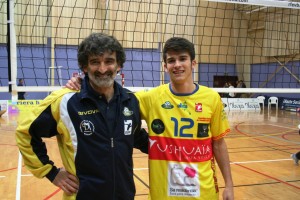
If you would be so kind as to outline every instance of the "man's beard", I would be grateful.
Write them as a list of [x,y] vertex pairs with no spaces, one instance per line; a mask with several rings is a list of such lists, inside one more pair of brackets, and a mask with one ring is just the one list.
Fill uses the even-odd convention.
[[110,72],[106,72],[105,74],[96,73],[90,74],[88,74],[90,81],[94,86],[99,87],[111,87],[113,85],[114,81],[114,73]]

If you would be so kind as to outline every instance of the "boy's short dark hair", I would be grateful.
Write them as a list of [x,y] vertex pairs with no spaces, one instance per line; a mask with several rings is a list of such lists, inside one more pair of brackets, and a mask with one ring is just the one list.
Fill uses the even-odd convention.
[[183,52],[188,52],[191,58],[191,60],[194,60],[195,58],[195,51],[194,44],[192,43],[188,40],[184,38],[178,37],[173,37],[169,39],[168,39],[165,44],[163,50],[163,59],[165,63],[166,61],[166,55],[168,51]]
[[126,59],[126,56],[123,48],[119,41],[114,37],[103,33],[93,33],[90,35],[81,42],[78,49],[77,57],[79,65],[82,71],[84,67],[88,65],[88,60],[89,56],[97,55],[101,55],[106,52],[107,52],[111,53],[116,52],[116,57],[118,65],[122,68],[124,63]]

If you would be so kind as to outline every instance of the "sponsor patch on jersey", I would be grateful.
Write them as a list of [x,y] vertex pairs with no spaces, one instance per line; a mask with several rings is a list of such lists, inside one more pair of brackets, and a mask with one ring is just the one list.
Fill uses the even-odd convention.
[[195,111],[198,112],[202,112],[202,103],[195,103]]
[[93,134],[94,133],[94,129],[95,129],[94,125],[91,121],[87,120],[83,120],[80,124],[80,129],[83,134],[87,136],[89,136]]
[[185,111],[190,115],[191,115],[191,113],[188,109],[188,106],[186,102],[182,102],[184,103],[180,103],[177,107]]
[[125,115],[123,116],[131,116],[133,113],[133,111],[130,111],[129,108],[125,107],[124,108],[124,109],[122,113]]
[[223,108],[221,115],[222,120],[227,120],[227,115],[225,110]]
[[199,197],[200,195],[200,188],[199,173],[197,170],[199,166],[197,164],[175,163],[169,163],[168,166],[168,194],[169,196],[182,197]]
[[211,120],[211,118],[199,117],[197,119],[198,122],[208,122],[208,124]]
[[189,139],[173,138],[158,136],[150,136],[149,138],[152,142],[149,152],[149,159],[154,160],[163,160],[179,162],[204,162],[210,160],[212,157],[212,145],[211,138],[201,139],[194,139],[196,138]]
[[161,121],[163,120],[158,119],[154,119],[151,124],[151,128],[154,133],[159,134],[163,133],[165,129],[165,126],[163,122]]
[[178,106],[178,108],[185,109],[189,108],[188,107],[186,102],[182,102],[184,103],[180,103]]
[[132,122],[132,120],[125,120],[124,123],[124,135],[131,135],[132,131],[132,125],[133,127]]
[[165,109],[171,109],[175,107],[170,103],[172,102],[166,101],[165,103],[160,106]]
[[198,123],[197,137],[200,138],[208,137],[209,135],[208,136],[209,129],[208,131],[209,125],[210,124],[206,124]]

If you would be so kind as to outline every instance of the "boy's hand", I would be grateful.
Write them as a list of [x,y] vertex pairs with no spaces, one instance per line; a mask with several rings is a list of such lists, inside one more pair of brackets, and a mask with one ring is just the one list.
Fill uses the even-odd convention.
[[65,86],[67,88],[74,90],[80,90],[81,86],[82,79],[78,76],[79,77],[73,77],[69,80],[68,81]]

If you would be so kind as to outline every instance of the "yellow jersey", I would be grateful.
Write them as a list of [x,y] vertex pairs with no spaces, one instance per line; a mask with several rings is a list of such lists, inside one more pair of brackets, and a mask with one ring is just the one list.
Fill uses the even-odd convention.
[[170,84],[166,84],[150,90],[137,92],[136,95],[140,103],[140,109],[142,118],[147,122],[149,135],[149,180],[150,188],[149,199],[156,200],[176,200],[183,199],[188,200],[192,199],[203,200],[208,200],[218,199],[219,193],[216,175],[216,169],[212,145],[213,141],[225,136],[230,130],[226,114],[223,109],[223,105],[219,94],[215,91],[207,87],[196,84],[196,88],[193,93],[185,94],[177,94],[171,91]]

